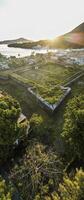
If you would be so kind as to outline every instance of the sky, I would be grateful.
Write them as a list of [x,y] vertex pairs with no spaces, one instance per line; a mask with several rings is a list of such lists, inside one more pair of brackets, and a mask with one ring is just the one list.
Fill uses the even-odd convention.
[[63,34],[71,30],[77,26],[81,23],[84,22],[84,0],[0,0],[0,40],[11,39],[22,37],[29,39],[35,40],[42,39],[52,39],[59,35]]

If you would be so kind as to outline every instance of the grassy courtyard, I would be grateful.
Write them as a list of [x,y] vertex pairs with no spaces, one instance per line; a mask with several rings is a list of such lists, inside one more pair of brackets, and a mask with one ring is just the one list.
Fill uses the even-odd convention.
[[74,77],[75,75],[80,73],[80,69],[77,67],[72,66],[66,67],[68,66],[63,66],[53,63],[45,63],[47,64],[37,65],[27,66],[22,69],[22,68],[13,72],[12,76],[21,81],[28,84],[28,86],[32,88],[32,89],[36,94],[40,96],[46,101],[51,104],[54,104],[63,96],[64,92],[61,88],[60,86],[62,86],[66,83],[72,78],[70,77]]

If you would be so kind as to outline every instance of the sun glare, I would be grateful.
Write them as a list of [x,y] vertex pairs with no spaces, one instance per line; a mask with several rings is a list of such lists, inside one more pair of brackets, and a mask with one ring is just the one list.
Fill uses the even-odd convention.
[[84,33],[80,32],[82,33],[72,33],[67,36],[68,37],[65,36],[66,41],[70,42],[71,43],[82,45],[84,45]]

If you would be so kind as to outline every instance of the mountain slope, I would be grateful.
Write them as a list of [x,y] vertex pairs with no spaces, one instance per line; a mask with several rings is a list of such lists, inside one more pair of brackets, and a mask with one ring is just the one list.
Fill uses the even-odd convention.
[[76,33],[80,32],[84,32],[84,23],[81,24],[72,30],[71,32],[76,32],[74,33],[78,32]]
[[84,23],[81,24],[74,29],[70,32],[59,37],[54,40],[52,46],[51,44],[52,47],[61,48],[84,48]]

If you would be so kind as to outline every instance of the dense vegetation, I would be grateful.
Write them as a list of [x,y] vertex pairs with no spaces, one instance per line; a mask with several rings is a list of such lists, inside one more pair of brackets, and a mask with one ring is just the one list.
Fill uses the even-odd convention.
[[[43,133],[44,138],[46,138],[47,128],[44,123],[42,117],[34,114],[30,120],[31,133],[29,142],[24,155],[15,165],[13,165],[11,172],[12,179],[15,184],[17,187],[23,199],[38,200],[56,200],[67,200],[69,199],[80,200],[83,198],[84,192],[84,172],[81,168],[75,172],[76,168],[74,171],[74,164],[72,167],[68,175],[66,172],[66,167],[65,163],[62,158],[58,156],[52,147],[43,145],[43,144],[37,141],[41,139]],[[83,136],[84,129],[83,122],[82,124],[84,118],[83,113],[83,108],[84,98],[82,95],[74,98],[68,103],[67,108],[65,113],[65,117],[63,129],[62,136],[64,136],[65,140],[66,143],[68,142],[68,148],[66,144],[66,148],[66,152],[67,156],[64,157],[64,160],[66,160],[66,163],[70,162],[74,157],[75,155],[75,158],[80,160],[80,157],[84,162],[83,155],[83,149],[81,149],[83,145],[83,137],[81,137],[81,133]],[[68,126],[72,128],[72,129],[69,130]],[[81,148],[79,148],[79,145],[81,145]],[[71,123],[73,123],[73,127],[72,125]],[[72,150],[73,148],[73,152],[72,154]],[[68,160],[66,159],[68,156]],[[74,126],[75,129],[73,129]],[[76,116],[75,114],[76,111]],[[71,130],[72,132],[69,131]],[[26,182],[26,187],[25,185]]]
[[[11,172],[13,176],[12,177],[14,182],[17,186],[18,190],[19,190],[21,195],[23,198],[24,199],[29,199],[31,200],[35,198],[35,196],[39,194],[41,197],[45,196],[46,193],[49,193],[53,192],[55,187],[58,187],[59,181],[61,180],[62,176],[62,163],[59,159],[54,153],[51,148],[48,152],[47,149],[44,145],[43,145],[39,143],[36,141],[32,142],[31,140],[31,144],[27,147],[26,152],[23,158],[21,159],[20,160],[18,164],[17,162],[13,169],[12,167],[12,172]],[[26,186],[25,184],[26,182]]]
[[[44,65],[44,55],[38,56],[31,55],[30,57],[23,59],[12,57],[7,60],[8,64],[9,62],[10,69],[0,73],[6,76],[12,75],[11,76],[17,79],[17,82],[13,79],[4,80],[0,79],[0,89],[5,91],[12,95],[11,96],[4,92],[0,92],[0,174],[3,174],[5,181],[0,177],[0,200],[9,200],[13,199],[12,194],[14,188],[16,188],[20,197],[24,200],[84,200],[84,148],[83,150],[84,137],[84,76],[71,85],[71,93],[70,95],[63,104],[53,116],[49,115],[42,109],[40,107],[36,101],[27,92],[27,87],[30,86],[34,92],[39,93],[46,100],[50,103],[54,103],[59,98],[61,94],[59,90],[57,85],[65,84],[68,80],[69,82],[71,76],[76,77],[75,75],[76,73],[80,74],[82,72],[81,68],[79,71],[79,66],[70,66],[66,68],[66,66],[48,62]],[[19,119],[21,112],[22,112],[28,117],[30,126],[29,131],[27,136],[26,132],[28,124],[27,120],[20,123],[18,119]],[[28,64],[33,59],[37,59],[37,64]],[[14,187],[12,190],[11,185],[8,180],[11,180],[11,182]],[[18,84],[19,79],[24,85]],[[17,199],[17,193],[15,192],[15,199]],[[22,109],[21,111],[20,105],[21,105]]]
[[84,150],[83,146],[84,142],[84,95],[81,95],[77,97],[72,99],[68,104],[66,110],[64,123],[63,130],[62,134],[65,139],[67,144],[70,145],[71,150],[70,151],[74,156],[78,156],[79,158],[83,158],[84,156]]
[[1,94],[0,92],[0,162],[2,162],[6,160],[9,155],[9,151],[11,156],[11,152],[13,148],[13,146],[17,139],[19,139],[25,135],[27,126],[27,120],[26,122],[21,124],[19,123],[18,122],[19,116],[20,118],[21,111],[19,103],[14,99],[10,96],[9,96],[6,94],[2,92]]
[[[51,197],[52,198],[45,198],[45,200],[47,199],[60,200],[72,200],[70,199],[77,200],[82,200],[84,197],[84,172],[80,169],[79,171],[78,169],[74,177],[69,177],[65,175],[63,178],[63,183],[59,184],[58,193],[56,191],[56,193],[54,192]],[[38,199],[40,200],[40,198],[36,198]]]
[[0,200],[12,200],[12,197],[13,189],[11,185],[12,184],[6,184],[5,180],[0,176]]

